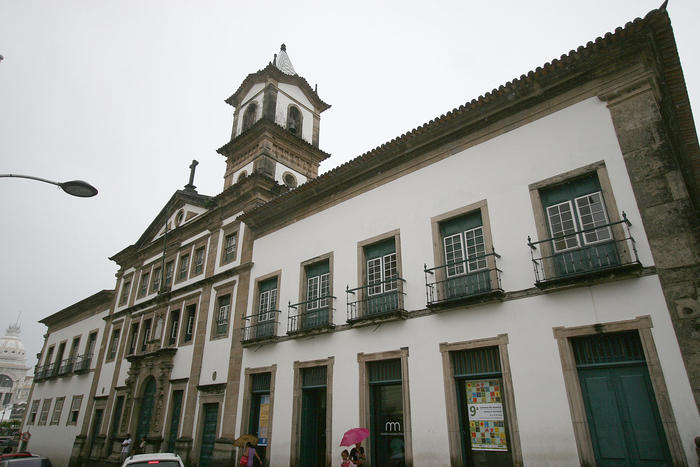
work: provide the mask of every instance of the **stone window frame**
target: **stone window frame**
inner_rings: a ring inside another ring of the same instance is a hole
[[[82,334],[78,334],[73,336],[71,340],[71,345],[69,350],[68,359],[71,360],[71,365],[75,364],[75,360],[79,354],[80,345],[82,340]]]
[[[401,364],[403,409],[404,419],[404,453],[406,465],[413,465],[412,430],[408,365],[409,350],[408,347],[402,347],[398,350],[388,351],[366,354],[362,352],[357,354],[358,367],[359,421],[359,426],[369,426],[371,418],[370,388],[368,371],[367,367],[369,362],[373,362],[394,359],[400,359]],[[366,442],[365,449],[367,459],[372,459],[371,442]]]
[[[161,267],[163,267],[162,280],[162,289],[165,291],[171,290],[174,283],[177,275],[176,270],[177,257],[166,257],[165,264]],[[170,279],[168,279],[168,271],[170,265],[172,268]]]
[[[537,237],[540,241],[550,237],[548,223],[540,195],[540,190],[551,188],[588,175],[596,175],[601,188],[601,192],[607,212],[609,224],[622,219],[615,199],[604,159],[596,162],[529,184],[528,186],[535,222]],[[537,245],[541,257],[551,257],[554,253],[551,242],[544,242]],[[619,242],[626,237],[623,227],[619,224],[612,226],[613,240]],[[626,244],[622,243],[623,247],[619,252],[621,264],[631,263],[631,253]],[[556,277],[551,260],[543,263],[545,277]]]
[[[39,412],[39,407],[41,400],[42,399],[34,399],[33,401],[32,399],[32,404],[28,413],[28,417],[27,420],[26,425],[33,425],[37,420],[37,415]]]
[[[192,279],[206,273],[207,255],[207,247],[208,239],[204,238],[194,243],[192,250],[192,256],[191,261],[189,278]],[[196,272],[196,258],[198,250],[203,250],[204,254],[203,255],[202,269],[200,273]]]
[[[165,412],[165,417],[163,425],[163,442],[167,443],[163,446],[167,446],[168,438],[169,438],[172,421],[173,399],[173,395],[175,391],[181,390],[183,394],[180,411],[180,416],[177,438],[183,427],[182,421],[186,415],[185,408],[186,406],[188,387],[186,380],[171,380],[169,388],[168,387],[167,406]]]
[[[206,386],[198,386],[197,415],[197,422],[195,426],[195,432],[196,434],[192,448],[192,453],[200,453],[204,427],[204,404],[218,403],[216,434],[215,440],[220,440],[220,434],[224,432],[223,421],[224,409],[225,383],[219,383],[210,386],[217,388],[214,392]],[[185,394],[183,394],[183,410],[184,408]],[[172,388],[170,394],[172,396]]]
[[[257,100],[253,98],[245,104],[245,110],[240,109],[243,110],[243,114],[241,118],[241,125],[239,134],[243,133],[254,125],[261,117],[261,113],[259,113],[258,109],[262,109],[262,105]]]
[[[170,347],[177,346],[179,341],[179,336],[182,328],[183,308],[183,302],[179,302],[170,306],[169,305],[166,315],[165,334],[164,332],[162,347]],[[173,330],[173,313],[177,311],[179,312],[178,320],[178,324],[174,341],[172,344],[171,342]]]
[[[141,268],[139,276],[139,280],[138,289],[136,294],[136,298],[143,298],[149,296],[150,283],[152,268],[153,264],[151,264],[146,267]],[[144,292],[144,280],[146,286]],[[144,277],[147,272],[148,276]]]
[[[115,360],[118,354],[119,348],[119,341],[122,336],[121,332],[123,323],[119,323],[119,325],[114,325],[111,330],[107,348],[105,362],[111,362]]]
[[[285,129],[289,131],[295,136],[299,138],[303,138],[303,129],[304,117],[300,107],[294,103],[289,103],[287,107],[285,126]],[[296,109],[298,117],[298,126],[293,133],[290,130],[291,112],[292,108]]]
[[[193,256],[192,246],[187,247],[189,248],[184,248],[179,251],[177,255],[174,281],[174,284],[176,284],[187,281],[189,277],[191,270],[191,263]],[[185,272],[184,277],[182,277],[182,264],[184,256],[187,256],[187,266],[184,272]]]
[[[150,282],[148,295],[158,294],[163,287],[163,282],[165,279],[163,272],[163,266],[161,262],[157,260],[152,266],[150,277]],[[157,282],[158,285],[156,287],[156,277],[158,277]]]
[[[440,231],[440,224],[451,220],[477,212],[480,212],[482,220],[482,229],[484,240],[484,246],[487,257],[487,266],[492,286],[492,290],[499,287],[498,276],[496,269],[495,257],[489,254],[494,251],[492,232],[487,200],[483,199],[481,200],[434,216],[430,218],[431,226],[434,267],[444,266],[446,264],[444,243]],[[441,285],[447,279],[444,268],[435,270],[435,281]],[[466,249],[466,245],[463,245],[465,256],[464,260],[467,261]]]
[[[252,381],[254,374],[270,373],[270,391],[269,389],[270,403],[269,416],[268,447],[272,445],[273,441],[273,429],[275,390],[277,363],[270,366],[250,368],[245,368],[244,372],[243,391],[242,410],[240,420],[240,433],[247,433],[250,422],[250,418]]]
[[[56,353],[54,357],[55,359],[55,371],[59,372],[64,357],[67,345],[68,340],[67,338],[58,342],[58,345]]]
[[[297,178],[295,174],[289,171],[284,171],[282,175],[282,180],[285,186],[286,186],[291,189],[295,188],[298,186],[298,182]]]
[[[258,277],[255,280],[253,289],[255,293],[253,303],[253,307],[249,316],[250,322],[248,323],[243,323],[243,327],[256,325],[257,321],[257,317],[259,313],[260,301],[260,285],[261,283],[276,277],[277,278],[276,299],[276,307],[272,310],[267,311],[280,311],[274,318],[273,321],[275,322],[273,335],[268,337],[275,337],[278,333],[278,329],[279,323],[276,321],[279,319],[281,312],[280,294],[281,286],[282,270],[280,269]]]
[[[66,426],[77,426],[80,415],[80,409],[82,405],[82,401],[84,396],[82,393],[78,395],[73,395],[71,401],[71,405],[69,408],[68,416],[66,422]],[[72,418],[73,412],[77,412],[76,420],[73,423]],[[74,408],[76,400],[78,403],[77,410]]]
[[[61,416],[62,416],[63,408],[65,401],[65,396],[59,396],[61,397],[56,397],[53,410],[49,422],[49,426],[54,425],[59,425]]]
[[[334,266],[334,252],[329,252],[324,254],[311,258],[300,263],[299,288],[299,303],[308,300],[308,280],[306,268],[315,264],[328,261],[329,265],[329,294],[332,298],[334,290],[333,282],[334,278],[333,270]],[[334,306],[333,299],[330,297],[329,306],[332,310]]]
[[[221,240],[221,249],[219,257],[219,265],[224,266],[232,263],[236,261],[240,254],[241,232],[241,222],[239,220],[231,223],[223,227],[222,227],[220,236]],[[236,239],[233,257],[228,259],[226,257],[226,246],[227,238],[233,235],[237,236]]]
[[[49,346],[44,356],[44,366],[54,363],[50,360],[54,359],[55,345],[55,343]]]
[[[399,278],[403,277],[402,257],[401,252],[400,229],[396,229],[368,238],[357,243],[357,287],[362,287],[367,285],[367,261],[365,253],[365,248],[372,245],[393,238],[394,240],[397,266],[397,274]],[[398,309],[403,309],[404,305],[403,293],[399,293],[405,289],[399,280],[399,285],[397,286],[398,296]],[[367,298],[365,289],[361,289],[356,296],[357,300],[361,301]]]
[[[188,346],[193,344],[195,339],[197,326],[197,320],[200,304],[199,292],[194,297],[183,299],[181,322],[178,345],[180,347]],[[194,311],[191,338],[187,342],[185,339],[187,334],[186,330],[188,325],[187,318],[188,308],[192,307],[194,305]]]
[[[232,325],[234,321],[234,299],[237,283],[236,279],[224,284],[218,285],[211,288],[215,293],[213,301],[210,335],[210,340],[216,340],[228,338],[230,336]],[[229,307],[228,320],[225,333],[217,333],[219,306],[219,300],[226,295],[230,296]]]
[[[130,319],[129,325],[129,330],[126,343],[126,348],[124,354],[124,358],[138,353],[139,346],[138,345],[138,339],[140,334],[142,321],[141,316]],[[134,332],[134,325],[136,325],[136,332]],[[132,342],[134,343],[133,350],[132,349]]]
[[[141,324],[139,330],[139,338],[137,342],[137,348],[135,354],[142,354],[148,352],[148,344],[152,339],[154,331],[155,322],[156,316],[155,312],[149,312],[142,315],[141,320]],[[150,325],[146,332],[146,322],[150,320]],[[148,332],[148,335],[145,333]]]
[[[39,419],[37,423],[38,426],[43,426],[47,425],[48,420],[48,416],[53,398],[44,398],[39,415]]]
[[[134,273],[131,273],[122,277],[122,286],[120,290],[120,295],[118,303],[118,306],[121,307],[128,305],[131,292],[133,285]],[[128,290],[126,290],[128,284]]]
[[[97,350],[98,338],[100,335],[100,328],[89,330],[88,335],[88,339],[86,340],[85,347],[83,354],[83,358],[88,357],[90,358],[90,369],[97,366],[97,358],[99,354],[99,350]],[[94,343],[93,347],[92,352],[89,352],[90,348],[89,348],[91,340]],[[94,336],[94,339],[91,337]]]
[[[332,465],[332,452],[333,444],[328,441],[332,439],[333,383],[333,371],[335,358],[332,356],[327,358],[304,362],[296,361],[293,362],[293,391],[292,414],[292,429],[291,438],[290,461],[289,465],[297,465],[300,458],[300,446],[299,446],[301,427],[302,381],[301,377],[302,369],[322,366],[326,367],[326,448],[325,453],[326,465]]]
[[[450,457],[455,465],[462,465],[464,461],[462,449],[461,430],[459,419],[459,404],[455,385],[454,370],[450,356],[452,352],[489,347],[498,347],[500,364],[504,390],[504,400],[508,417],[508,436],[511,446],[512,461],[515,466],[523,466],[523,458],[516,407],[514,397],[512,374],[509,361],[508,348],[509,339],[507,334],[500,334],[493,337],[450,343],[444,342],[439,344],[439,349],[442,357],[443,379],[447,418],[446,416]]]
[[[573,350],[570,338],[615,332],[638,331],[653,391],[672,460],[673,465],[686,465],[685,453],[675,418],[664,376],[651,329],[653,325],[650,315],[643,315],[633,319],[568,327],[561,326],[552,328],[554,337],[557,342],[578,453],[580,462],[587,465],[595,465],[595,457]]]

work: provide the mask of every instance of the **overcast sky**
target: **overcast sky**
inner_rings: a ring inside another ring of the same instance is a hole
[[[223,189],[224,158],[215,152],[230,139],[233,108],[224,102],[250,73],[265,67],[284,42],[294,67],[332,107],[321,115],[320,147],[333,156],[322,164],[322,173],[388,141],[658,7],[662,0],[514,1],[262,1],[77,1],[0,0],[0,145],[0,173],[28,174],[55,180],[85,179],[100,189],[97,198],[72,198],[52,186],[22,179],[0,179],[0,234],[2,249],[0,272],[0,333],[21,314],[22,334],[31,366],[42,345],[45,327],[36,321],[103,289],[114,289],[117,266],[107,258],[136,241],[172,194],[187,183],[191,159],[199,160],[195,184],[201,194],[216,195]],[[697,111],[700,88],[700,33],[698,27],[700,4],[697,0],[671,0],[668,6],[693,109]]]

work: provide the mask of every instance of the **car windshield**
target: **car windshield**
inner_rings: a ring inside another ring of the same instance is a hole
[[[127,464],[128,467],[150,467],[156,465],[159,467],[179,467],[180,465],[178,461],[170,460],[152,460],[148,461],[143,461],[135,462]]]

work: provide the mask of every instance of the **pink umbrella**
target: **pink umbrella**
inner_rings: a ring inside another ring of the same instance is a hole
[[[369,435],[369,430],[365,428],[354,428],[345,432],[345,433],[341,441],[340,446],[351,446],[366,439]]]

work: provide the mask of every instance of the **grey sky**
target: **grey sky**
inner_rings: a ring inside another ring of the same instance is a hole
[[[107,258],[136,240],[175,191],[187,183],[191,159],[200,161],[195,182],[200,193],[215,195],[223,188],[224,159],[214,151],[229,140],[233,109],[224,102],[248,74],[265,67],[284,41],[294,67],[332,108],[322,114],[320,147],[333,156],[320,167],[324,172],[467,102],[660,6],[661,0],[519,1],[422,1],[288,2],[182,1],[0,0],[0,103],[0,173],[23,173],[56,180],[85,179],[101,190],[93,199],[71,198],[49,185],[25,180],[0,179],[0,206],[2,257],[0,272],[0,333],[22,313],[22,336],[32,365],[33,355],[41,350],[45,328],[36,321],[99,291],[115,287],[116,265]],[[668,7],[693,108],[700,97],[700,33],[697,26],[700,4],[695,0],[671,0]]]

